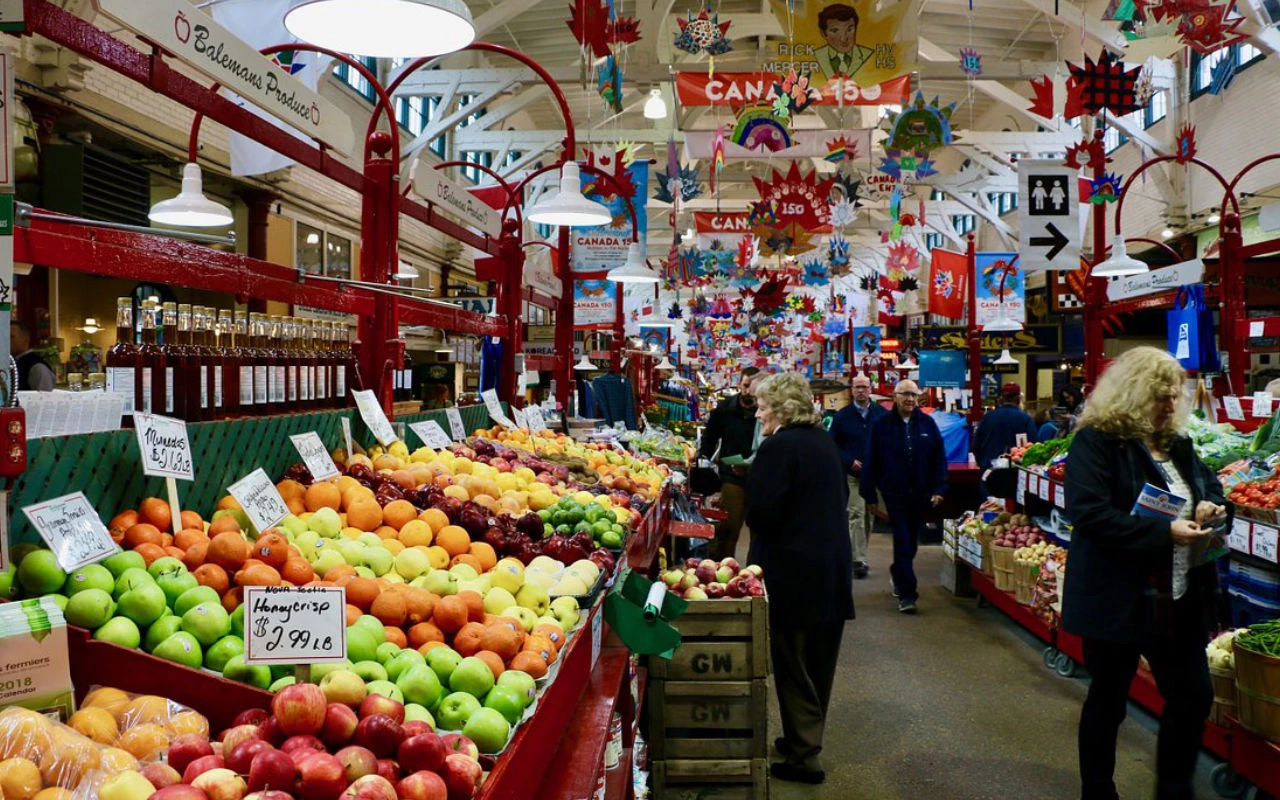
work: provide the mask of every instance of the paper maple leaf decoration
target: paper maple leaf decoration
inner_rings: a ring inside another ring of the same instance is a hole
[[[1187,164],[1197,155],[1197,147],[1195,139],[1195,127],[1185,123],[1180,130],[1176,142],[1175,157],[1175,161],[1180,164]]]
[[[1105,153],[1105,144],[1098,138],[1088,138],[1068,147],[1064,165],[1070,168],[1077,169],[1085,168],[1094,169],[1100,169],[1113,160]],[[1086,158],[1082,163],[1081,154]]]
[[[889,246],[886,267],[891,273],[895,271],[904,272],[914,271],[919,265],[919,254],[916,248],[905,242],[897,242]]]
[[[621,17],[609,21],[606,28],[607,41],[612,44],[632,44],[640,41],[639,22],[631,17]]]
[[[575,39],[581,46],[590,50],[596,58],[603,58],[612,54],[608,38],[609,12],[606,6],[598,0],[575,0],[574,5],[570,6],[571,16],[567,23]]]
[[[1033,91],[1032,104],[1028,110],[1040,116],[1051,119],[1054,115],[1054,89],[1053,80],[1047,75],[1040,78],[1031,80],[1030,83]],[[1067,80],[1064,86],[1066,98],[1063,110],[1063,118],[1069,120],[1080,116],[1085,113],[1079,89],[1078,81],[1073,77]]]
[[[612,182],[601,180],[596,176],[584,171],[587,181],[583,188],[583,194],[607,197],[615,196],[615,188],[625,196],[635,197],[636,188],[630,171],[626,165],[627,157],[627,149],[605,150],[589,149],[587,153],[587,165],[608,175]]]

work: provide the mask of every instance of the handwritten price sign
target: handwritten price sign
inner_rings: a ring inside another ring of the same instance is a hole
[[[341,587],[302,587],[256,586],[246,588],[244,593],[245,615],[245,662],[252,665],[341,663],[346,659],[345,589]]]
[[[259,468],[228,488],[228,492],[240,503],[253,526],[260,532],[276,525],[289,514],[289,510],[276,488],[263,469]]]
[[[445,411],[452,435],[454,441],[462,441],[466,439],[467,435],[465,426],[459,409],[455,407],[449,407]]]
[[[447,449],[452,443],[449,437],[437,422],[430,420],[412,423],[408,427],[416,433],[425,445],[435,450]]]
[[[292,435],[290,439],[315,481],[324,481],[339,475],[339,471],[322,441],[316,432],[312,431],[307,433]]]
[[[55,555],[59,566],[66,573],[120,551],[93,506],[82,493],[77,492],[37,504],[24,507],[22,511]]]
[[[354,391],[353,396],[356,402],[358,410],[366,425],[377,441],[385,447],[395,442],[398,438],[375,394],[372,390]]]
[[[149,414],[139,413],[134,415],[136,436],[142,457],[144,475],[194,481],[193,461],[186,423],[182,420]]]

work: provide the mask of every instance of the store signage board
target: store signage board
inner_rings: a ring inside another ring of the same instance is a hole
[[[316,432],[312,431],[306,433],[291,435],[290,439],[310,473],[314,481],[326,481],[339,475],[339,471],[323,442]]]
[[[347,656],[346,648],[345,587],[310,587],[252,586],[246,588],[244,594],[245,614],[244,627],[245,663],[252,665],[275,665],[343,663]]]
[[[507,416],[502,407],[497,395],[496,390],[490,389],[482,392],[481,396],[492,420],[505,427],[510,428],[515,427],[514,422]]]
[[[445,176],[441,170],[435,169],[430,161],[419,157],[415,161],[411,171],[415,191],[420,197],[433,205],[494,238],[501,236],[502,224],[502,214],[471,193],[468,187]]]
[[[1245,553],[1251,553],[1251,537],[1252,525],[1251,521],[1237,517],[1233,521],[1231,529],[1228,535],[1228,545],[1230,549]]]
[[[432,420],[411,423],[408,427],[416,434],[427,447],[437,450],[446,449],[453,443],[449,436],[438,423]]]
[[[259,533],[276,525],[289,514],[289,510],[270,478],[262,468],[258,468],[228,488],[228,493],[240,503],[250,522]]]
[[[1253,393],[1251,415],[1256,418],[1269,418],[1272,414],[1272,399],[1270,393],[1263,391]]]
[[[998,353],[1006,346],[1013,352],[1062,353],[1062,329],[1060,325],[1040,324],[1024,325],[1023,330],[1009,333],[983,333],[981,339],[981,350]],[[968,350],[967,329],[962,326],[920,326],[921,350]]]
[[[350,155],[354,145],[354,130],[351,119],[334,104],[295,78],[186,0],[93,0],[99,11],[176,56],[218,83],[308,136],[319,140],[343,155]]]
[[[463,441],[466,437],[466,429],[460,413],[459,409],[455,407],[450,407],[445,409],[446,417],[448,421],[454,441]]]
[[[134,415],[136,436],[141,453],[144,475],[194,481],[193,459],[186,423],[182,420],[168,417],[140,413]]]
[[[559,300],[563,292],[563,282],[555,276],[551,258],[547,252],[539,252],[527,257],[524,273],[524,283],[536,291],[549,297]]]
[[[22,508],[23,513],[55,555],[59,566],[65,572],[70,572],[120,551],[95,509],[81,491]]]
[[[1244,420],[1245,418],[1239,398],[1234,396],[1228,396],[1223,398],[1223,406],[1228,419],[1233,420]]]
[[[1064,166],[1060,160],[1028,160],[1019,160],[1019,230],[1023,232],[1019,244],[1020,266],[1026,271],[1060,270],[1073,271],[1079,267],[1080,251],[1078,180],[1078,170]]]
[[[25,29],[24,10],[24,0],[0,0],[0,31],[12,33],[20,33]]]
[[[1107,297],[1111,302],[1168,291],[1176,290],[1181,286],[1203,282],[1205,266],[1201,259],[1197,258],[1191,260],[1142,273],[1113,280],[1107,285]]]
[[[1277,563],[1278,559],[1278,540],[1280,540],[1280,530],[1266,526],[1254,526],[1252,533],[1251,554],[1268,562]]]
[[[352,391],[359,412],[364,422],[377,441],[385,447],[395,442],[398,438],[373,390]]]

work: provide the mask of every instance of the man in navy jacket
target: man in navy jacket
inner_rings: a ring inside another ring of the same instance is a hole
[[[874,423],[889,412],[871,399],[871,383],[868,375],[857,375],[852,380],[851,389],[853,401],[835,415],[831,423],[830,432],[839,450],[849,489],[847,510],[855,578],[865,578],[869,571],[867,548],[869,521],[864,500],[859,489],[869,431]]]
[[[1016,445],[1018,434],[1026,434],[1028,444],[1037,441],[1037,431],[1032,417],[1020,408],[1021,392],[1019,384],[1011,383],[1003,386],[1001,390],[1001,405],[983,417],[974,433],[972,449],[979,467],[984,470],[989,469],[995,459]]]
[[[891,575],[894,593],[899,599],[899,612],[915,613],[919,594],[913,563],[918,547],[919,531],[923,524],[925,511],[940,504],[946,489],[948,467],[942,438],[936,423],[918,408],[919,389],[913,381],[905,380],[897,384],[894,394],[894,408],[871,426],[859,488],[870,512],[877,506],[877,489],[883,498],[893,533],[894,553]]]

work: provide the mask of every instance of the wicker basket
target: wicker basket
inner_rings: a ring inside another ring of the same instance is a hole
[[[994,572],[992,552],[992,538],[984,535],[978,537],[982,547],[982,572],[989,577],[994,577]]]
[[[1213,723],[1221,726],[1227,724],[1227,716],[1237,717],[1237,691],[1234,670],[1211,669],[1210,673],[1214,694],[1214,700],[1209,719]]]
[[[1015,598],[1019,604],[1029,606],[1033,603],[1039,570],[1039,565],[1033,564],[1019,564],[1015,562],[1013,575]]]
[[[998,590],[1006,592],[1014,592],[1016,587],[1015,576],[1015,563],[1014,556],[1015,548],[999,546],[994,544],[990,547],[994,582]]]
[[[1238,719],[1245,728],[1273,742],[1280,743],[1280,659],[1248,651],[1236,645],[1234,649],[1236,662],[1236,682],[1238,693]]]

